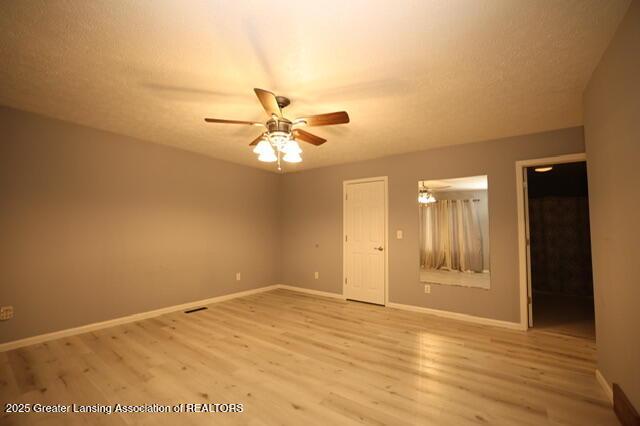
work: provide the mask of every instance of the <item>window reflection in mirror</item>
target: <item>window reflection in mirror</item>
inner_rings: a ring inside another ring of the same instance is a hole
[[[488,202],[488,180],[486,175],[448,179],[419,181],[418,190],[418,198],[420,225],[420,281],[427,283],[483,288],[490,289]]]

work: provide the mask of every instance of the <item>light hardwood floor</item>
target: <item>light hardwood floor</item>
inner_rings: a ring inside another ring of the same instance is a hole
[[[281,289],[210,305],[207,310],[191,314],[176,313],[28,347],[0,354],[0,399],[4,402],[83,404],[160,404],[220,402],[244,403],[243,414],[72,414],[45,414],[1,415],[0,424],[23,424],[188,425],[192,424],[307,425],[353,424],[424,425],[507,424],[528,425],[614,425],[618,423],[594,376],[596,350],[593,340],[532,332],[526,333],[482,326],[411,312],[314,296]]]

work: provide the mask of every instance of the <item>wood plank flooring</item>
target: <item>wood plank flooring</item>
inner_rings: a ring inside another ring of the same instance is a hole
[[[243,403],[243,413],[123,414],[1,414],[0,424],[7,425],[164,425],[348,425],[352,424],[399,425],[455,425],[478,424],[517,425],[617,425],[616,418],[594,376],[596,345],[589,339],[532,332],[525,333],[471,324],[417,313],[303,294],[286,290],[277,290],[215,304],[193,314],[175,313],[10,351],[0,354],[0,400],[4,403],[116,404]]]

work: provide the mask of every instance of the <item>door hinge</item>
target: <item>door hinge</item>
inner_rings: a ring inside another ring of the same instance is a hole
[[[528,304],[531,304],[532,302],[532,297],[530,296],[527,297]]]
[[[345,276],[345,286],[347,284],[348,280]]]
[[[345,194],[345,200],[348,200],[348,194],[349,193]]]
[[[349,241],[348,240],[348,236],[346,234],[345,236],[345,242]]]

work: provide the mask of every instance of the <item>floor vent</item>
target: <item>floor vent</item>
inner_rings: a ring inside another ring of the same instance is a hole
[[[196,308],[184,311],[185,314],[188,314],[207,309],[207,307],[199,307],[197,308]]]

